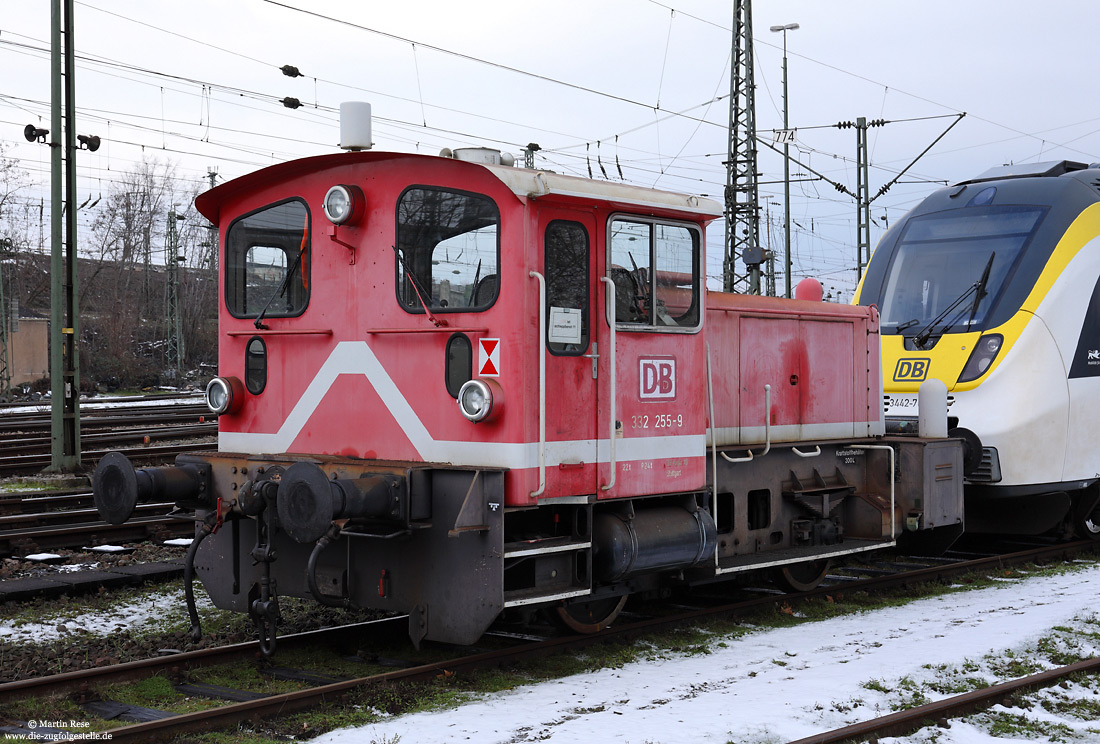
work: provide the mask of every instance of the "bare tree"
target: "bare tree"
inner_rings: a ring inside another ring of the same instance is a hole
[[[18,201],[16,196],[30,184],[29,174],[20,165],[18,159],[8,155],[8,146],[0,140],[0,244],[10,251],[16,251],[28,247],[25,222],[27,203]]]
[[[169,259],[165,235],[170,211],[185,216],[177,225],[180,239],[178,250],[189,259],[202,253],[195,243],[201,231],[188,227],[202,220],[191,208],[196,193],[179,188],[174,164],[148,160],[119,177],[95,217],[90,234],[81,247],[87,261],[81,280],[81,306],[87,331],[84,335],[90,351],[103,358],[94,372],[124,382],[147,384],[162,373],[167,336],[171,331],[166,320],[166,263]],[[208,321],[213,308],[201,295],[195,298],[192,283],[201,288],[213,282],[200,280],[209,272],[181,268],[179,293],[185,339],[184,348],[199,361],[212,361],[216,339]]]

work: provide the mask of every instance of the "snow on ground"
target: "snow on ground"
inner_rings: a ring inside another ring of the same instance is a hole
[[[467,741],[485,744],[533,742],[720,743],[770,744],[790,741],[890,713],[908,689],[921,688],[945,676],[934,664],[959,668],[969,658],[965,676],[997,677],[984,668],[1012,655],[1035,658],[1034,644],[1058,627],[1088,627],[1093,636],[1077,636],[1076,653],[1100,654],[1096,588],[1100,583],[1100,564],[1058,576],[1044,575],[913,602],[904,606],[777,629],[761,629],[739,637],[714,638],[711,654],[655,659],[482,696],[456,709],[402,716],[360,728],[331,732],[314,743],[443,744]],[[881,740],[965,744],[998,741],[973,722],[959,722],[948,729],[931,728],[904,739]],[[1077,741],[1100,741],[1096,721],[1069,721],[1067,725],[1083,734]],[[1097,691],[1072,685],[1069,693],[1097,699]],[[932,693],[928,700],[949,696]]]
[[[124,395],[102,394],[93,398],[81,397],[80,402],[80,409],[119,408],[157,406],[174,406],[187,403],[202,402],[202,391],[192,391],[190,392],[180,392],[177,397],[149,399],[142,395]],[[6,414],[13,415],[31,413],[49,413],[52,405],[48,395],[37,402],[6,406],[0,412],[0,419]],[[170,389],[164,388],[162,393],[171,393]]]
[[[184,602],[182,590],[153,593],[137,600],[122,604],[107,611],[95,611],[72,616],[39,621],[19,622],[0,617],[0,639],[15,643],[38,643],[56,640],[64,635],[82,632],[103,635],[122,630],[132,631],[154,623],[162,623],[165,617],[177,616]],[[200,611],[212,606],[205,595],[199,595],[197,601]]]

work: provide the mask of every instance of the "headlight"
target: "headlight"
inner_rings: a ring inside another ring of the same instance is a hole
[[[337,185],[330,188],[323,199],[323,210],[327,218],[335,225],[340,225],[351,222],[358,218],[364,207],[365,199],[360,189],[355,186]]]
[[[233,413],[240,408],[244,398],[244,390],[243,385],[237,377],[218,377],[211,380],[208,384],[205,391],[205,399],[208,406],[215,414]]]
[[[500,387],[495,381],[479,379],[472,379],[463,384],[459,391],[457,400],[462,414],[470,421],[476,423],[486,421],[497,415],[503,406],[503,393]]]
[[[965,366],[958,380],[959,383],[969,382],[977,379],[986,373],[1003,345],[1003,337],[999,334],[990,334],[980,337]]]

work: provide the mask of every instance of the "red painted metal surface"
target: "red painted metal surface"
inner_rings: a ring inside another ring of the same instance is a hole
[[[252,336],[263,336],[268,355],[267,387],[248,398],[237,413],[220,417],[220,449],[227,451],[339,455],[356,458],[507,468],[507,503],[529,504],[539,483],[539,363],[546,357],[545,499],[594,494],[609,498],[701,490],[706,484],[709,408],[707,381],[708,346],[714,386],[716,438],[727,445],[764,441],[764,384],[770,385],[773,441],[798,441],[840,436],[865,436],[880,427],[877,322],[869,308],[707,293],[703,328],[671,332],[617,328],[616,378],[612,384],[608,314],[602,277],[608,274],[608,219],[622,213],[693,222],[699,231],[714,215],[682,209],[632,206],[620,193],[602,200],[562,191],[524,195],[508,184],[515,176],[471,163],[421,156],[360,153],[307,159],[268,168],[215,189],[198,199],[199,210],[219,225],[223,244],[233,219],[295,196],[310,207],[312,236],[308,260],[309,304],[299,317],[266,317],[258,332],[252,318],[234,318],[226,311],[224,277],[220,307],[220,374],[245,378],[245,350]],[[481,312],[425,314],[405,311],[397,300],[396,205],[403,190],[421,184],[489,196],[500,211],[499,296],[492,306]],[[581,226],[588,235],[589,356],[551,355],[540,344],[538,283],[529,272],[545,273],[543,235],[555,220]],[[472,340],[474,373],[480,368],[479,340],[493,338],[495,379],[506,393],[503,414],[477,425],[464,418],[445,384],[447,341],[456,332]],[[367,206],[360,222],[335,228],[325,218],[320,205],[329,186],[343,183],[361,187]],[[671,287],[686,284],[684,275],[657,272],[668,308],[689,303],[691,295]],[[614,466],[611,461],[612,397],[617,423]]]

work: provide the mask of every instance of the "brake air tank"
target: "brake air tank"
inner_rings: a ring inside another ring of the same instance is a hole
[[[604,582],[614,582],[626,577],[651,571],[690,567],[712,558],[715,550],[717,530],[710,513],[697,509],[693,511],[675,506],[640,509],[631,516],[620,512],[603,512],[596,515],[593,522],[594,567],[597,577]]]

